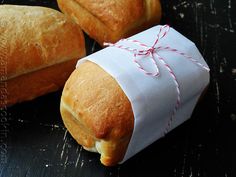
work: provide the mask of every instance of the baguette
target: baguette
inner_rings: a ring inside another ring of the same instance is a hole
[[[125,38],[157,24],[160,20],[161,14],[161,8],[160,1],[158,0],[104,0],[57,0],[60,10],[71,17],[90,37],[94,39],[102,46],[104,42],[115,42],[122,38]]]
[[[83,34],[79,27],[70,19],[63,14],[53,9],[42,7],[38,7],[10,5],[0,5],[0,37],[1,75],[1,83],[5,83],[7,94],[1,102],[0,106],[8,106],[20,102],[32,99],[49,92],[55,91],[62,87],[69,76],[74,69],[76,61],[81,57],[85,55],[85,47]]]

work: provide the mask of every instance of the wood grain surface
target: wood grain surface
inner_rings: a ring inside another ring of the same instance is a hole
[[[123,164],[110,168],[102,166],[99,161],[99,155],[85,151],[72,138],[65,128],[61,120],[59,109],[59,104],[61,91],[43,96],[32,101],[16,105],[9,108],[1,108],[0,113],[0,176],[3,177],[198,177],[236,177],[236,171],[236,59],[236,6],[236,0],[162,0],[163,12],[162,24],[168,24],[190,39],[195,42],[211,69],[211,80],[208,91],[203,99],[196,108],[190,120],[186,122],[171,132],[164,138],[160,139],[144,150]],[[57,9],[57,4],[55,0],[0,0],[0,4],[14,4],[37,5],[51,7]],[[98,45],[92,40],[86,37],[86,45],[88,54],[100,49]],[[4,88],[7,86],[1,81],[1,97],[5,95]],[[4,76],[4,63],[1,63],[1,77]]]

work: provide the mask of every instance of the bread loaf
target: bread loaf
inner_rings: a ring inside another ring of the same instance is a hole
[[[103,42],[115,42],[122,38],[125,38],[152,26],[156,24],[160,21],[161,11],[161,6],[159,0],[99,0],[57,0],[61,11],[67,14],[78,23],[81,27],[89,36],[97,41],[101,45],[103,45]]]
[[[101,163],[107,166],[111,166],[116,164],[122,160],[124,156],[131,137],[134,125],[134,118],[131,106],[131,104],[123,91],[115,80],[107,73],[97,65],[91,62],[87,61],[85,63],[81,64],[79,68],[75,70],[67,81],[64,88],[61,99],[61,105],[60,107],[63,120],[66,127],[76,141],[80,144],[87,150],[100,153],[101,155]]]
[[[199,52],[195,44],[173,29],[166,26],[156,26],[131,37],[127,40],[121,41],[115,45],[106,48],[84,58],[77,63],[77,67],[66,83],[62,94],[61,103],[61,114],[64,122],[68,130],[72,135],[85,149],[101,153],[101,162],[105,165],[110,166],[120,162],[122,163],[148,146],[185,121],[190,118],[196,104],[202,92],[209,82],[209,69],[202,56]],[[139,45],[135,48],[132,42]]]
[[[5,69],[1,71],[1,82],[6,83],[7,95],[1,102],[0,106],[9,105],[31,99],[49,92],[55,91],[63,86],[66,80],[74,69],[76,61],[81,57],[85,55],[85,47],[83,34],[79,27],[70,19],[63,14],[55,10],[42,7],[21,6],[11,5],[0,5],[0,44],[1,68]]]

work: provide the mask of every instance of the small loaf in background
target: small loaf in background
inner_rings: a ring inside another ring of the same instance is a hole
[[[161,6],[159,0],[57,0],[59,7],[61,11],[70,16],[90,37],[94,39],[102,46],[104,42],[115,42],[122,38],[125,38],[157,24],[159,23],[161,16]]]
[[[52,91],[55,91],[62,87],[69,76],[74,69],[77,60],[85,55],[85,47],[83,34],[79,27],[70,19],[63,14],[53,9],[42,7],[38,7],[10,5],[0,5],[0,45],[1,67],[4,69],[1,73],[1,83],[5,83],[7,94],[1,102],[0,107],[12,105],[16,103],[32,99]]]
[[[94,63],[87,61],[80,65],[77,69],[75,69],[67,81],[62,94],[60,108],[63,121],[66,127],[75,140],[87,150],[100,153],[101,155],[100,162],[106,166],[110,166],[115,165],[122,160],[126,152],[134,127],[134,117],[131,104],[127,97],[114,78],[97,65]]]

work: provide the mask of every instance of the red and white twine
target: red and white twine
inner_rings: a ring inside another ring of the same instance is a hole
[[[157,37],[154,43],[151,47],[147,45],[136,40],[128,39],[122,39],[116,43],[115,44],[109,43],[104,43],[105,46],[115,47],[121,49],[128,51],[134,54],[134,58],[133,60],[137,67],[143,72],[147,75],[155,77],[160,75],[157,59],[163,64],[168,71],[176,87],[177,98],[176,101],[175,106],[171,114],[170,120],[169,120],[165,129],[164,134],[165,134],[170,130],[173,119],[181,103],[181,99],[180,86],[178,82],[177,78],[173,70],[168,63],[166,63],[165,59],[161,57],[158,53],[158,51],[163,50],[175,53],[179,55],[184,56],[182,57],[189,60],[193,63],[208,71],[211,70],[206,66],[205,66],[192,57],[183,52],[179,51],[178,49],[172,48],[168,46],[158,46],[157,48],[158,41],[167,35],[170,29],[169,25],[165,25],[160,28],[160,29],[157,35]],[[150,59],[153,64],[155,68],[155,72],[150,72],[145,69],[139,62],[137,59],[137,56],[144,57],[151,56],[147,59]],[[138,49],[118,44],[122,41],[126,42],[130,42],[144,48],[143,50]]]

